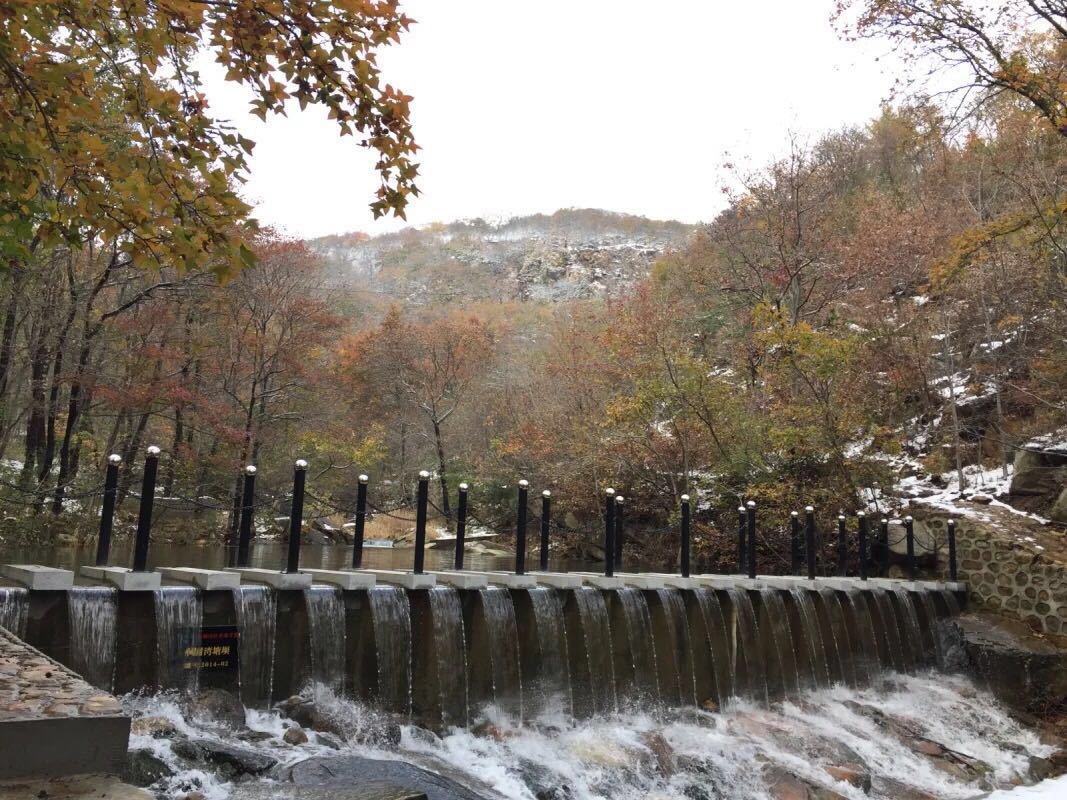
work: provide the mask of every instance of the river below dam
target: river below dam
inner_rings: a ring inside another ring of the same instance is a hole
[[[179,797],[195,789],[211,800],[297,796],[304,781],[330,786],[356,785],[372,759],[389,762],[374,771],[387,776],[404,762],[440,775],[430,800],[608,800],[676,800],[820,798],[884,798],[893,800],[984,797],[990,792],[1032,781],[1036,766],[1054,750],[1013,720],[991,697],[960,676],[927,672],[913,675],[886,674],[865,690],[834,686],[768,705],[738,699],[713,712],[691,708],[622,712],[578,720],[551,708],[521,722],[496,708],[487,707],[471,726],[435,733],[338,696],[321,684],[306,693],[322,733],[307,731],[309,742],[287,744],[286,731],[296,724],[276,711],[247,711],[247,729],[235,731],[210,718],[193,721],[177,695],[127,695],[123,704],[137,718],[130,749],[149,752],[165,764],[170,775],[153,787],[164,797]],[[236,743],[276,764],[268,773],[276,778],[227,776],[190,760],[189,740],[199,742],[201,751]]]

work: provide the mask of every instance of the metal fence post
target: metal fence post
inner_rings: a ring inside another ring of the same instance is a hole
[[[249,565],[249,553],[253,519],[255,485],[257,469],[254,465],[246,465],[243,481],[242,494],[235,567],[246,569]]]
[[[868,578],[868,538],[869,534],[868,525],[868,520],[864,511],[857,512],[858,522],[858,542],[860,579],[865,582]]]
[[[737,574],[744,574],[746,570],[746,529],[747,525],[745,508],[742,504],[738,509],[737,548]]]
[[[106,566],[109,560],[110,546],[113,528],[114,511],[116,502],[119,467],[122,461],[121,455],[113,454],[108,457],[106,469],[96,560],[96,566]]]
[[[526,542],[527,538],[528,491],[529,483],[524,478],[518,482],[518,501],[516,519],[516,536],[515,575],[525,575]]]
[[[746,505],[747,527],[747,561],[748,577],[753,580],[757,575],[756,537],[756,502],[749,500]]]
[[[149,446],[146,452],[136,533],[134,554],[133,571],[138,572],[147,571],[147,559],[149,547],[153,507],[160,449],[155,446]]]
[[[459,483],[456,530],[456,538],[454,558],[454,569],[460,571],[464,569],[465,541],[469,487],[467,483]]]
[[[307,461],[300,459],[294,463],[293,493],[291,505],[286,573],[292,574],[299,572],[299,562],[306,477]]]
[[[352,567],[356,569],[362,568],[365,534],[366,511],[369,476],[361,473],[358,477],[354,535],[353,542]]]
[[[615,509],[615,492],[614,488],[608,488],[605,493],[605,530],[604,537],[605,577],[612,577],[614,573],[615,527],[614,523]]]
[[[690,574],[691,532],[691,521],[690,498],[686,493],[681,496],[681,532],[680,555],[680,572],[682,577],[688,578]]]
[[[423,574],[424,570],[425,547],[428,499],[429,473],[424,470],[419,473],[417,496],[413,573],[418,574]]]
[[[816,534],[814,514],[814,508],[810,505],[805,508],[805,545],[807,564],[807,576],[809,580],[814,580],[816,576],[816,553],[815,544]]]

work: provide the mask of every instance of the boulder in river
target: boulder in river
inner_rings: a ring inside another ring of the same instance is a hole
[[[311,758],[283,768],[276,775],[282,782],[298,788],[343,789],[370,784],[389,785],[424,794],[428,800],[484,800],[484,798],[454,780],[402,761],[382,760],[371,759],[353,755]],[[298,794],[293,797],[305,797]],[[332,797],[337,795],[322,795]]]
[[[1025,624],[1013,620],[985,615],[966,614],[954,621],[961,638],[969,669],[976,681],[987,686],[1001,701],[1018,710],[1035,711],[1067,703],[1067,653],[1053,645],[1048,639],[1034,635]]]
[[[226,773],[226,778],[244,774],[257,775],[265,773],[277,764],[277,760],[270,756],[256,751],[205,738],[199,739],[182,740],[174,744],[173,752],[180,757],[195,763],[210,763],[222,768],[220,772]]]
[[[184,711],[187,718],[191,721],[211,724],[216,723],[238,730],[243,730],[246,726],[246,713],[245,708],[238,698],[231,693],[221,689],[205,689],[192,696],[186,701]]]
[[[146,787],[172,776],[173,772],[167,764],[148,750],[144,749],[135,749],[128,752],[126,765],[122,777],[127,783],[140,787]]]

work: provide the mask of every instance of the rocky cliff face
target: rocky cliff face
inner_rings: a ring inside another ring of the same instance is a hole
[[[654,261],[661,255],[684,244],[694,228],[681,223],[589,210],[564,210],[550,216],[538,215],[494,223],[477,220],[433,225],[372,238],[358,234],[318,238],[308,243],[331,265],[336,285],[358,290],[368,290],[418,304],[434,302],[532,300],[561,301],[615,294],[647,275]]]
[[[1032,440],[1016,451],[1012,481],[1010,487],[1010,496],[1020,499],[1019,505],[1046,515],[1054,522],[1067,525],[1067,430],[1061,430]]]

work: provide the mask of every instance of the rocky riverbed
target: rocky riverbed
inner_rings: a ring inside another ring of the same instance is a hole
[[[416,797],[422,793],[431,800],[594,800],[753,798],[832,800],[869,797],[920,800],[981,797],[994,791],[1035,783],[1067,770],[1067,753],[1061,740],[1025,727],[989,694],[961,675],[889,675],[867,690],[832,687],[767,707],[740,701],[722,710],[689,709],[626,713],[576,721],[549,710],[522,723],[489,707],[471,729],[434,732],[337,697],[321,686],[279,704],[269,712],[244,709],[228,694],[209,690],[192,698],[128,696],[123,705],[135,716],[127,780],[166,798],[206,799]]]

